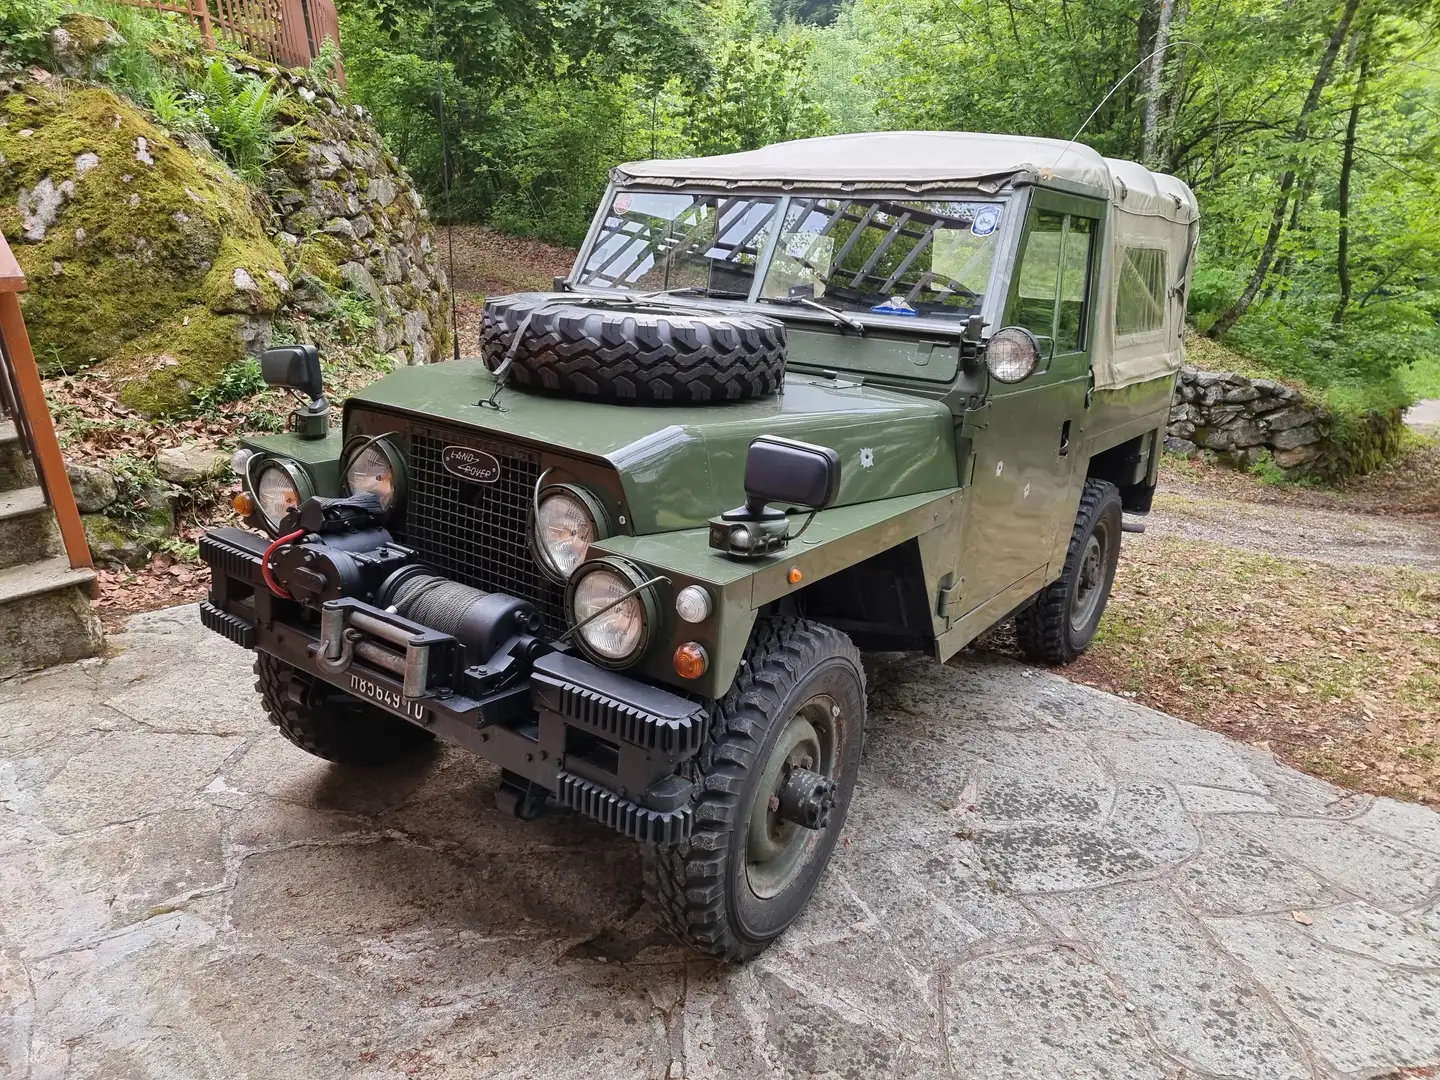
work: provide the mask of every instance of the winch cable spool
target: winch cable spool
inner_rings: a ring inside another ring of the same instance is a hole
[[[423,625],[454,636],[473,606],[490,594],[481,590],[431,574],[402,571],[384,587],[387,609]]]

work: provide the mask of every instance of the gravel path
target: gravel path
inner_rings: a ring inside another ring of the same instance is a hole
[[[565,815],[523,825],[495,810],[496,769],[459,751],[439,750],[401,767],[371,771],[328,766],[286,743],[262,717],[250,686],[250,654],[201,629],[189,606],[137,616],[114,642],[120,653],[0,686],[0,1076],[46,1080],[140,1077],[402,1080],[406,1077],[556,1080],[799,1080],[817,1077],[996,1080],[1351,1080],[1383,1074],[1429,1076],[1440,1049],[1440,815],[1420,807],[1344,792],[1278,764],[1271,755],[1110,695],[997,658],[967,653],[950,664],[876,657],[861,786],[833,862],[805,916],[771,951],[746,967],[716,967],[673,945],[640,900],[639,849],[596,823]]]
[[[1418,402],[1407,412],[1405,417],[1407,424],[1418,429],[1440,429],[1440,399],[1427,399]]]
[[[1373,516],[1351,512],[1311,509],[1218,498],[1201,485],[1167,480],[1156,497],[1154,509],[1146,519],[1147,532],[1215,542],[1234,547],[1343,566],[1352,565],[1406,566],[1440,572],[1440,526],[1430,522]]]

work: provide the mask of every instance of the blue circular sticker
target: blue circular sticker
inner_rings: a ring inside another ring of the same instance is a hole
[[[993,206],[984,206],[977,211],[972,222],[972,234],[978,236],[985,236],[993,233],[998,226],[1000,219],[1000,208]]]

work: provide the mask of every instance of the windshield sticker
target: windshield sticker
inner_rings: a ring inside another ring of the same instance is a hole
[[[993,206],[983,206],[977,210],[972,223],[971,232],[977,236],[986,236],[994,232],[1000,221],[1000,208]]]
[[[871,313],[898,315],[900,316],[915,317],[919,314],[909,305],[903,296],[896,295],[891,297],[887,302],[871,307]]]
[[[615,198],[613,204],[613,210],[616,215],[622,216],[628,213],[632,206],[632,198],[629,193],[621,192]]]

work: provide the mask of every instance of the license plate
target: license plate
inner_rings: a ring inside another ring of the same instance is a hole
[[[428,723],[428,711],[420,701],[405,698],[401,693],[351,672],[349,676],[350,691],[357,696],[364,698],[400,715],[423,724]]]

